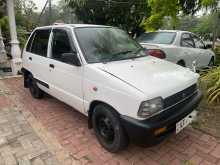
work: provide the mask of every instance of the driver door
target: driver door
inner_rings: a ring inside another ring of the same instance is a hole
[[[74,45],[74,43],[72,39],[72,34],[70,29],[58,28],[56,28],[52,30],[52,32],[51,47],[49,63],[50,82],[51,94],[52,95],[64,102],[70,105],[78,110],[82,112],[84,112],[83,104],[83,100],[82,83],[83,70],[82,66],[76,66],[73,61],[74,59],[79,57],[74,57],[72,56],[77,56],[76,49]],[[63,54],[68,54],[68,58],[67,59],[66,57],[64,61]]]

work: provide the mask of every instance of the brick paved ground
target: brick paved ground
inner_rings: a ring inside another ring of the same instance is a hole
[[[46,128],[47,132],[51,133],[65,149],[69,151],[72,159],[79,164],[121,164],[166,165],[215,165],[220,165],[220,140],[191,128],[188,128],[176,136],[174,135],[161,144],[151,148],[142,148],[134,145],[130,145],[127,150],[117,154],[111,154],[105,151],[98,143],[92,130],[88,130],[87,125],[87,118],[82,115],[70,107],[47,95],[43,100],[35,100],[31,98],[28,90],[23,88],[21,78],[14,78],[3,80],[4,84],[13,91],[17,99],[10,100],[18,104],[23,105],[22,111],[26,112],[31,112],[38,121]],[[6,106],[12,103],[7,101],[8,98],[4,98],[0,103],[1,106]]]
[[[11,106],[10,102],[7,97],[7,96],[11,95],[11,92],[4,90],[1,85],[0,96],[0,165],[18,165],[16,164],[23,165],[47,165],[51,164],[58,165],[60,164],[47,148],[46,146],[38,136],[20,112],[13,106]]]

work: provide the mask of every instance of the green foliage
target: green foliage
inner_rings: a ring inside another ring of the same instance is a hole
[[[84,23],[101,24],[108,25],[117,26],[127,31],[138,32],[136,31],[140,30],[140,26],[142,22],[145,17],[149,17],[150,11],[149,13],[150,9],[148,6],[148,1],[146,0],[142,0],[130,1],[124,0],[104,1],[96,0],[92,1],[88,0],[66,0],[69,6],[73,8],[78,18],[84,22]]]
[[[194,27],[190,29],[191,31],[200,35],[200,36],[204,36],[206,39],[206,35],[208,35],[212,33],[213,33],[213,32],[218,25],[218,14],[216,13],[211,13],[213,14],[203,16],[198,19],[198,24]],[[220,35],[220,30],[217,31],[218,35]]]
[[[54,23],[55,22],[63,22],[68,24],[75,23],[81,23],[77,18],[75,14],[73,9],[66,4],[68,3],[65,3],[65,0],[59,0],[57,4],[53,3],[52,2],[51,15],[50,15],[49,11],[49,7],[47,6],[44,12],[43,12],[41,16],[38,20],[38,24],[41,26],[49,25]]]
[[[151,27],[157,29],[158,29],[162,26],[163,22],[163,18],[166,16],[170,16],[172,18],[173,22],[176,22],[177,18],[177,14],[178,14],[180,8],[179,6],[179,2],[176,0],[149,0],[149,4],[152,10],[151,9],[151,14],[150,18],[146,20],[146,27]]]
[[[181,8],[181,11],[184,13],[182,14],[190,15],[188,14],[194,15],[197,11],[201,9],[202,4],[202,0],[179,0],[179,4]]]
[[[0,20],[3,16],[4,17],[6,5],[5,0],[0,0]]]
[[[147,29],[151,28],[156,30],[162,27],[164,23],[164,18],[169,18],[169,25],[170,29],[175,29],[179,22],[179,17],[177,16],[184,14],[195,14],[195,12],[199,10],[201,6],[201,0],[190,1],[188,0],[149,0],[149,5],[151,9],[151,14],[150,18],[145,19],[145,23],[144,24],[146,28]]]
[[[36,9],[36,4],[32,1],[34,0],[15,0],[15,13],[17,28],[18,38],[20,42],[21,47],[23,47],[26,41],[27,37],[27,33],[33,30],[34,27],[36,27],[36,19],[37,15],[34,10]],[[2,36],[3,34],[5,44],[8,45],[10,41],[10,37],[9,26],[8,18],[6,12],[6,4],[5,0],[0,0],[0,25],[2,29]]]
[[[15,0],[15,6],[16,22],[17,26],[21,26],[27,31],[32,31],[36,26],[36,22],[38,15],[34,10],[36,10],[37,9],[36,4],[32,1],[34,0]]]
[[[219,0],[201,0],[201,2],[202,6],[213,10],[216,10],[218,6]]]
[[[202,75],[200,80],[201,82],[201,87],[206,91],[205,94],[207,101],[210,104],[219,104],[220,102],[220,67],[216,67],[218,68],[215,68]]]
[[[3,38],[4,38],[6,43],[9,42],[10,38],[8,37],[10,36],[9,27],[8,17],[6,16],[2,17],[0,20],[0,24],[2,32]]]
[[[164,26],[168,25],[169,29],[175,29],[178,27],[179,23],[183,17],[183,16],[188,15],[193,15],[198,11],[203,8],[209,9],[209,11],[216,11],[219,1],[219,0],[169,0],[149,0],[149,6],[151,9],[151,15],[150,17],[145,19],[144,24],[147,31],[149,28],[157,30],[158,29],[162,27],[163,27],[164,19],[165,17],[165,22],[169,17],[169,22]],[[184,23],[188,24],[187,22]],[[202,22],[205,23],[205,21]]]
[[[192,16],[187,16],[179,18],[179,21],[176,27],[176,29],[181,30],[190,31],[200,36],[205,40],[207,40],[211,41],[213,37],[212,32],[213,34],[213,32],[217,26],[218,22],[218,18],[216,13],[212,13],[208,15],[204,15],[200,17]],[[161,28],[166,29],[170,29],[172,28],[169,23],[169,19],[165,18],[163,27]],[[218,35],[220,36],[220,28],[218,31]]]

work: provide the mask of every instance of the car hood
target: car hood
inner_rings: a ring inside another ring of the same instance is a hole
[[[99,65],[98,67],[105,72],[117,78],[134,87],[143,93],[145,93],[147,97],[151,98],[160,96],[165,98],[178,92],[196,83],[199,77],[199,75],[195,73],[190,71],[190,70],[169,62],[164,60],[160,60],[160,59],[149,56],[146,57],[133,60],[128,60],[106,63],[108,64]]]

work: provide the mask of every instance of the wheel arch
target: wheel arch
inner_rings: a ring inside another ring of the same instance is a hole
[[[177,64],[182,66],[185,67],[186,67],[186,63],[183,59],[179,59],[181,60],[178,60]]]
[[[28,70],[24,68],[22,68],[21,71],[24,78],[24,87],[27,88],[29,87],[29,83],[28,76],[33,74]]]
[[[107,103],[103,101],[99,100],[93,100],[90,104],[88,112],[88,127],[89,129],[93,128],[92,123],[92,115],[94,111],[94,109],[97,105],[102,104],[106,105],[107,106],[111,107],[112,110],[114,110],[114,112],[118,114],[119,115],[120,115],[115,109],[114,107]]]

